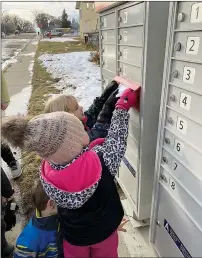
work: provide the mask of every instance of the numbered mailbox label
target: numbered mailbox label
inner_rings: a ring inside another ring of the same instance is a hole
[[[175,181],[171,176],[169,179],[169,186],[172,191],[176,190],[176,185]]]
[[[184,66],[186,67],[184,67],[183,76],[183,81],[186,83],[192,84],[194,83],[195,73],[195,68],[191,67]]]
[[[122,66],[122,72],[125,77],[127,75],[127,71],[126,66]]]
[[[106,27],[107,25],[107,21],[106,16],[103,20],[103,26]]]
[[[127,59],[127,49],[123,49],[123,59]]]
[[[124,31],[123,36],[124,43],[125,42],[127,42],[127,31]]]
[[[127,23],[127,12],[124,12],[123,23]]]
[[[104,40],[107,40],[107,32],[105,32],[104,35]]]
[[[184,145],[179,141],[176,139],[174,145],[174,150],[177,154],[178,152],[178,155],[182,156],[183,154]],[[177,168],[176,166],[175,171]]]
[[[180,96],[180,107],[188,111],[190,110],[191,102],[191,96],[188,95],[184,93],[181,93]]]
[[[176,125],[177,130],[183,134],[186,134],[187,128],[187,121],[179,117],[177,119],[177,127]]]
[[[178,166],[179,166],[177,161],[175,160],[173,160],[172,163],[172,169],[177,177],[179,177],[179,171]]]
[[[198,37],[188,37],[187,40],[186,54],[193,55],[197,55],[198,53],[199,46],[200,42],[200,38]]]
[[[190,22],[193,23],[202,22],[202,3],[195,3],[197,4],[193,4],[191,9],[191,13]]]

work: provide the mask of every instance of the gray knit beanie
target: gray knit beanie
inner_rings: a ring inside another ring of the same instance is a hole
[[[78,118],[71,114],[66,112],[52,112],[54,113],[42,114],[37,116],[33,118],[29,121],[22,117],[14,118],[2,124],[2,136],[8,140],[14,147],[20,147],[25,149],[29,151],[35,151],[39,156],[43,158],[59,164],[62,164],[71,160],[80,153],[83,148],[83,140],[86,133],[83,126],[82,122]]]

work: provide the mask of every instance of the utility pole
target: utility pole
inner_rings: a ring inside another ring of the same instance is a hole
[[[4,24],[4,28],[5,38],[6,36],[6,28],[5,19],[3,23]],[[2,18],[4,14],[7,10],[4,10],[2,13]]]

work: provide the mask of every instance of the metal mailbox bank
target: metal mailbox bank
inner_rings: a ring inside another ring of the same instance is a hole
[[[134,212],[134,217],[140,220],[150,218],[153,183],[156,148],[160,101],[162,84],[164,59],[167,29],[169,2],[119,2],[100,11],[100,38],[101,60],[101,68],[103,88],[116,76],[127,79],[141,86],[140,112],[134,109],[130,111],[130,121],[128,141],[128,145],[125,157],[119,170],[117,180],[129,200]]]
[[[202,2],[171,2],[168,25],[168,31],[163,83],[158,135],[155,175],[155,190],[153,198],[152,219],[150,238],[159,256],[164,257],[202,257],[202,147]]]

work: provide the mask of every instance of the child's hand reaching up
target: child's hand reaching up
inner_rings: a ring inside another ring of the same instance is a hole
[[[129,110],[131,107],[136,106],[138,99],[138,90],[135,91],[129,88],[125,90],[124,91],[121,96],[119,100],[118,100],[116,104],[116,108],[120,109]]]
[[[118,228],[118,231],[125,232],[127,232],[127,230],[123,228],[125,224],[130,220],[123,218],[122,222],[121,223]]]

